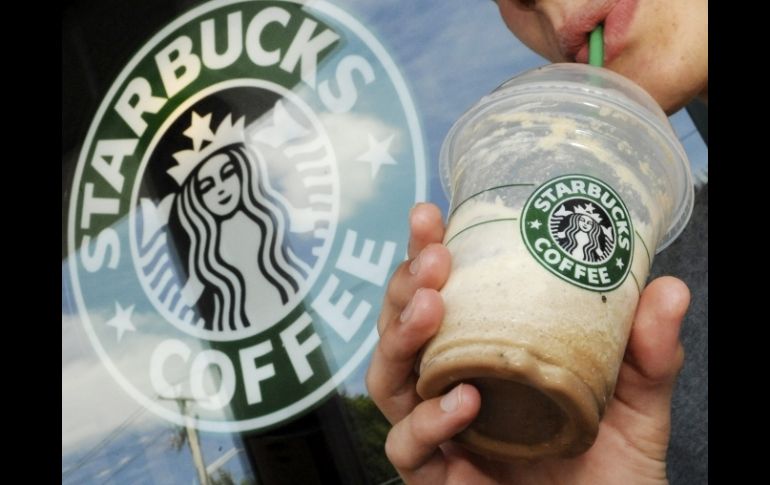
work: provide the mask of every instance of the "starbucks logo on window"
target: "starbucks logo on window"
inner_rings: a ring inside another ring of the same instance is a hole
[[[378,338],[376,320],[388,277],[406,254],[407,229],[403,223],[414,202],[425,199],[426,186],[424,144],[416,111],[402,76],[382,44],[348,13],[325,1],[271,0],[216,0],[199,5],[163,27],[128,60],[98,108],[82,146],[71,187],[67,222],[68,264],[75,302],[85,331],[106,369],[128,394],[156,414],[178,424],[218,432],[265,431],[313,409],[363,366]]]
[[[157,310],[174,326],[192,335],[212,340],[235,340],[264,331],[281,320],[305,295],[326,260],[337,224],[340,184],[333,144],[315,115],[296,95],[276,84],[261,80],[235,80],[213,86],[181,107],[178,117],[151,142],[146,162],[141,165],[136,204],[131,214],[132,246],[138,277]]]
[[[536,189],[526,202],[521,219],[521,231],[526,245],[533,257],[555,275],[577,286],[596,291],[606,291],[617,287],[624,281],[630,270],[633,251],[634,233],[629,213],[621,198],[609,185],[598,179],[584,175],[567,175],[548,181]]]

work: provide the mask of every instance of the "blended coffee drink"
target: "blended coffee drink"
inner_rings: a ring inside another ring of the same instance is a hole
[[[441,152],[442,181],[452,202],[445,243],[452,255],[452,273],[441,292],[447,312],[439,332],[423,349],[417,391],[425,399],[441,395],[460,382],[472,383],[482,392],[479,417],[456,439],[470,449],[496,459],[513,460],[575,455],[589,449],[596,436],[600,420],[613,393],[638,300],[646,282],[654,254],[672,242],[686,225],[692,208],[693,192],[688,160],[667,119],[651,97],[633,82],[608,70],[580,64],[556,64],[530,71],[505,83],[474,106],[452,127]]]

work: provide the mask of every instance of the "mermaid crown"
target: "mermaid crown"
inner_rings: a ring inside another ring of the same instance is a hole
[[[209,113],[202,117],[193,111],[191,125],[182,133],[193,141],[193,149],[183,150],[172,154],[177,163],[166,172],[181,186],[195,168],[214,153],[223,147],[238,143],[244,143],[244,137],[245,117],[241,117],[233,124],[232,117],[229,113],[219,125],[214,133],[210,128],[212,114]],[[204,148],[203,145],[205,141],[209,142]]]
[[[580,205],[576,206],[573,210],[574,213],[588,216],[593,219],[597,223],[601,223],[602,218],[601,215],[594,212],[594,207],[591,203],[587,203],[581,207]]]

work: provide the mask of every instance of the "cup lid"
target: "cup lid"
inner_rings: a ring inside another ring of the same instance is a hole
[[[602,105],[614,105],[639,117],[664,140],[676,160],[674,162],[677,178],[683,186],[675,201],[669,224],[659,242],[656,253],[670,245],[684,229],[691,215],[694,202],[694,191],[689,160],[665,113],[649,93],[630,79],[606,68],[576,63],[555,63],[532,69],[505,81],[489,94],[483,97],[460,117],[449,130],[442,145],[439,158],[441,183],[447,197],[451,199],[451,185],[450,162],[458,156],[456,144],[460,134],[499,102],[521,96],[569,92],[580,98]]]

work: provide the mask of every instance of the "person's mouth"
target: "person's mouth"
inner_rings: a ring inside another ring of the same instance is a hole
[[[231,200],[233,196],[231,194],[219,200],[220,205],[224,206],[225,205]]]
[[[596,10],[582,12],[571,17],[557,33],[561,53],[569,62],[588,63],[588,38],[590,34],[599,24],[603,24],[604,56],[604,63],[608,64],[623,51],[627,43],[627,33],[637,7],[638,0],[618,0],[608,2]]]

